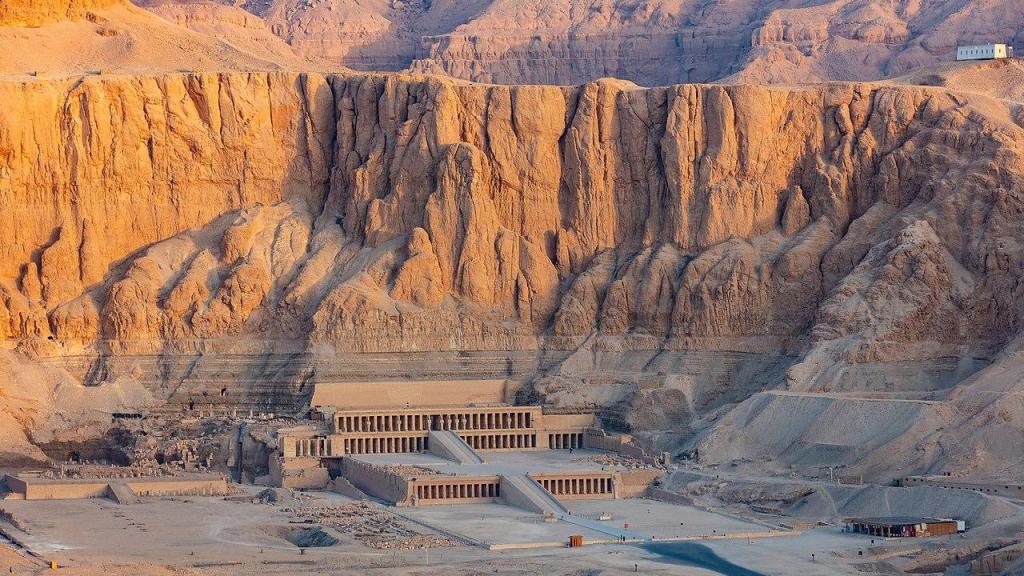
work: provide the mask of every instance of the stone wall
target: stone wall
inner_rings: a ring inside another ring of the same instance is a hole
[[[319,383],[315,385],[311,406],[332,406],[347,410],[360,409],[402,409],[412,406],[465,406],[473,404],[497,404],[506,402],[509,396],[507,392],[508,381],[497,380],[432,380]]]
[[[109,479],[76,479],[58,480],[23,478],[7,475],[6,481],[8,487],[28,500],[82,499],[108,497],[112,483],[116,482],[129,487],[136,496],[218,495],[225,495],[228,491],[226,480],[222,477],[200,478],[147,478]]]
[[[383,467],[359,461],[352,458],[342,458],[340,468],[344,476],[357,488],[370,495],[401,506],[411,505],[412,499],[409,490],[409,482],[404,478],[390,471]]]

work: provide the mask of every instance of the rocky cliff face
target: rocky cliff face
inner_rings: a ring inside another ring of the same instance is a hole
[[[742,347],[788,347],[793,339],[865,338],[890,342],[913,341],[943,325],[935,346],[1009,335],[1019,313],[1011,274],[988,274],[988,265],[1013,270],[1019,256],[1005,245],[1014,228],[1009,215],[966,228],[949,214],[976,206],[1016,206],[1019,126],[991,119],[956,96],[934,89],[845,85],[801,90],[688,86],[642,90],[609,81],[570,88],[480,86],[392,76],[334,77],[282,73],[11,83],[3,87],[4,182],[13,217],[1,224],[7,299],[42,316],[8,322],[10,339],[55,334],[84,341],[177,340],[173,335],[207,338],[240,329],[257,310],[285,306],[299,322],[310,322],[311,338],[342,348],[379,351],[419,341],[426,348],[517,348],[542,335],[564,344],[596,334],[634,337],[648,347],[731,341]],[[911,295],[916,312],[885,325],[864,321],[864,308],[882,311]],[[218,311],[221,321],[167,327],[192,306]],[[875,286],[906,286],[920,276],[921,289],[879,293]],[[969,310],[972,321],[952,331],[949,323]],[[275,335],[280,327],[263,326],[257,332]]]
[[[748,394],[754,382],[811,392],[836,391],[880,364],[915,363],[928,367],[952,358],[988,358],[1018,331],[1024,307],[1020,216],[1024,209],[1024,133],[1016,105],[929,88],[841,84],[794,89],[684,85],[646,90],[610,80],[573,88],[485,86],[409,76],[254,73],[42,80],[0,83],[0,194],[9,217],[0,222],[0,338],[31,358],[86,358],[78,379],[94,384],[139,380],[139,368],[118,369],[118,357],[276,354],[445,350],[575,350],[691,354],[704,351],[757,356],[769,364],[737,363],[737,389],[711,379],[715,365],[689,383],[660,374],[661,391],[589,397],[593,403],[668,406],[668,412],[636,427],[686,426],[692,416]],[[601,365],[576,357],[537,389],[555,399]],[[311,372],[297,375],[281,393],[299,394]],[[581,397],[563,394],[569,406]]]
[[[52,21],[84,18],[89,10],[95,9],[122,3],[124,0],[6,0],[0,7],[0,26],[37,26]]]
[[[328,0],[312,3],[299,0],[270,0],[241,4],[265,20],[272,31],[304,55],[363,70],[414,70],[478,81],[510,84],[535,83],[562,85],[581,83],[604,77],[621,78],[649,86],[689,82],[729,81],[784,84],[828,80],[868,80],[902,74],[923,66],[952,60],[956,44],[1001,42],[1020,44],[1024,15],[1012,0],[957,0],[949,2],[914,2],[846,1],[799,6],[779,0],[698,3],[679,0],[506,0],[382,1]],[[194,4],[196,0],[138,0],[145,5]]]

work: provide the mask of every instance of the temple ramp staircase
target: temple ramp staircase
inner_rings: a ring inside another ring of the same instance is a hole
[[[551,515],[558,519],[575,525],[611,536],[618,540],[634,542],[651,541],[650,535],[619,528],[606,522],[596,521],[573,514],[537,482],[526,474],[518,475],[501,475],[501,490],[502,496],[506,503],[541,514]]]
[[[460,464],[482,464],[484,461],[475,450],[470,447],[459,435],[452,431],[430,431],[428,443],[429,451],[440,457],[454,461]]]
[[[500,490],[503,498],[508,504],[541,514],[552,514],[559,518],[568,514],[568,510],[552,495],[534,480],[525,474],[511,475],[501,475]]]

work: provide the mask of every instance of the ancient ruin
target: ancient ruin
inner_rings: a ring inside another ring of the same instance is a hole
[[[593,414],[545,414],[541,406],[513,406],[506,402],[512,395],[505,380],[479,381],[468,380],[317,384],[312,395],[311,424],[277,430],[278,450],[271,457],[271,483],[286,488],[328,488],[337,478],[396,506],[492,502],[502,502],[542,513],[550,510],[520,492],[508,472],[494,473],[502,453],[557,450],[570,455],[579,450],[627,451],[651,464],[655,461],[620,435],[610,435],[599,428]],[[516,479],[541,488],[557,498],[615,498],[643,496],[649,483],[661,474],[661,470],[597,471],[588,466],[575,469],[572,458],[560,463],[544,462],[544,471],[530,471],[528,463],[518,462],[513,466]],[[427,455],[459,464],[440,467],[441,473],[427,466],[394,468],[404,462],[402,455]],[[416,398],[430,398],[430,405],[418,405]],[[361,458],[383,454],[385,458]]]

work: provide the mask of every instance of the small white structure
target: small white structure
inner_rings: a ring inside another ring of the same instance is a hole
[[[987,60],[1007,58],[1012,49],[1008,48],[1006,44],[988,44],[984,45],[960,46],[957,49],[956,61],[975,60]]]

